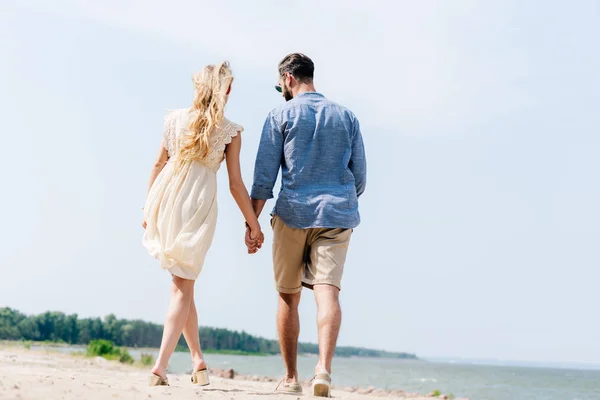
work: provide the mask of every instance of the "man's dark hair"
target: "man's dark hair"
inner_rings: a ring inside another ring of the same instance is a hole
[[[278,67],[280,76],[284,76],[288,71],[297,81],[307,83],[312,82],[314,74],[314,64],[312,60],[304,54],[298,53],[293,53],[288,55],[280,62]]]

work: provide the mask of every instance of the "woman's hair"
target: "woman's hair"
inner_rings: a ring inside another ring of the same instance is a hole
[[[180,148],[177,159],[180,165],[192,160],[201,161],[206,158],[210,150],[210,138],[212,132],[224,118],[224,109],[227,101],[228,91],[233,80],[233,76],[228,62],[223,62],[217,65],[209,65],[193,76],[195,96],[190,112],[189,134],[185,135],[181,138]]]

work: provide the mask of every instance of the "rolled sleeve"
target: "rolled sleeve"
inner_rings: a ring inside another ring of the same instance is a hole
[[[263,200],[268,200],[273,198],[274,197],[273,192],[273,188],[262,187],[257,185],[257,184],[252,185],[251,196],[252,199]]]
[[[267,200],[274,197],[273,190],[279,171],[283,154],[283,135],[279,126],[272,112],[267,117],[263,128],[255,165],[254,176],[254,181],[251,192],[251,198],[259,200]]]

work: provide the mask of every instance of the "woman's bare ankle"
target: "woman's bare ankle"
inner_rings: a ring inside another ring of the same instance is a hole
[[[192,356],[192,360],[193,368],[194,371],[202,370],[207,368],[206,362],[204,361],[202,352],[200,354]]]
[[[155,364],[155,366],[151,369],[151,373],[160,377],[164,379],[165,377],[166,379],[167,372],[166,368],[164,368],[157,364]]]

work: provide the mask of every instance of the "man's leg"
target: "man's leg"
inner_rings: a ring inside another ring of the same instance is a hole
[[[316,367],[315,374],[324,373],[330,374],[332,370],[332,361],[341,324],[342,314],[339,299],[339,294],[340,290],[337,287],[329,285],[315,285],[313,288],[317,304],[317,317],[318,333],[319,355],[319,361]]]
[[[307,230],[290,228],[279,217],[273,217],[272,224],[274,233],[273,240],[273,264],[276,289],[279,293],[277,316],[277,326],[281,351],[286,369],[286,377],[280,384],[277,390],[281,392],[294,393],[301,393],[302,389],[298,383],[297,362],[297,350],[299,331],[300,330],[298,308],[301,295],[303,269],[305,265],[305,257]]]
[[[279,300],[277,314],[277,325],[280,347],[286,370],[286,382],[298,382],[297,363],[297,357],[298,341],[300,326],[298,309],[301,292],[289,294],[283,293],[279,293]]]
[[[317,317],[319,348],[319,361],[316,367],[316,374],[326,373],[328,376],[332,371],[332,361],[341,324],[342,315],[339,300],[339,295],[344,266],[352,232],[352,229],[321,229],[311,232],[308,241],[310,248],[310,257],[303,278],[303,284],[314,290],[317,307]]]

